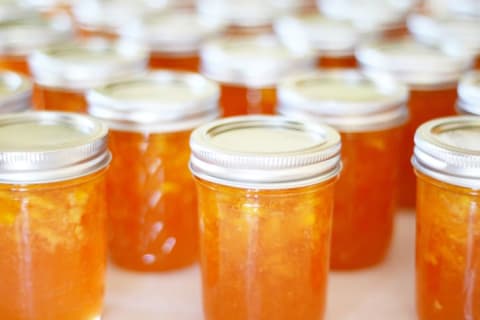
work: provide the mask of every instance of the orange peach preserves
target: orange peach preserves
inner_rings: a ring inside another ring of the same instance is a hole
[[[332,269],[355,269],[369,267],[382,262],[388,251],[392,237],[398,176],[398,151],[402,145],[403,126],[407,119],[408,113],[406,106],[408,92],[405,86],[389,78],[377,79],[353,70],[320,71],[289,77],[279,84],[279,112],[285,116],[329,124],[341,133],[343,170],[336,187],[333,224],[331,265]]]
[[[191,141],[192,151],[191,168],[196,177],[199,197],[200,231],[200,257],[202,273],[204,314],[206,320],[218,320],[222,319],[241,320],[247,319],[264,320],[272,319],[285,320],[295,319],[314,320],[323,319],[325,308],[327,279],[328,275],[334,186],[339,167],[339,148],[340,138],[334,130],[323,126],[307,125],[277,117],[257,116],[231,117],[194,130]]]
[[[480,202],[478,166],[480,162],[479,153],[480,121],[475,117],[450,117],[427,123],[417,131],[414,162],[418,178],[417,201],[416,283],[417,301],[417,312],[420,320],[472,319],[480,319]],[[432,157],[438,160],[435,162],[431,161]]]
[[[207,77],[220,83],[221,87],[221,105],[224,117],[251,114],[274,114],[276,103],[276,86],[281,78],[293,72],[309,70],[315,68],[315,58],[310,52],[301,50],[293,51],[284,46],[273,35],[264,35],[260,36],[246,36],[224,37],[209,41],[202,47],[201,54],[202,73]]]
[[[27,58],[34,50],[39,49],[62,42],[69,40],[73,34],[71,23],[66,17],[58,17],[46,18],[38,14],[31,13],[15,19],[0,20],[0,37],[2,40],[0,43],[0,70],[7,70],[17,72],[26,75],[30,75]]]
[[[103,85],[123,77],[128,77],[145,71],[148,58],[146,51],[137,45],[120,42],[110,42],[97,39],[97,41],[83,42],[72,42],[35,51],[29,58],[29,64],[35,84],[34,95],[34,108],[41,110],[55,110],[73,112],[86,112],[87,104],[85,98],[85,92],[89,89]]]
[[[354,54],[355,47],[362,39],[365,35],[350,22],[343,20],[333,18],[329,18],[318,13],[306,13],[293,16],[289,16],[278,19],[275,25],[275,30],[282,42],[286,43],[293,47],[300,47],[305,45],[314,50],[317,56],[317,67],[321,69],[350,68],[355,68],[357,64]]]
[[[168,69],[173,70],[198,72],[200,65],[199,51],[202,44],[205,40],[219,34],[223,29],[222,24],[213,20],[202,19],[198,14],[187,9],[182,10],[176,9],[150,14],[128,24],[121,32],[122,37],[143,43],[150,48],[150,61],[149,65],[151,69]]]
[[[194,73],[158,71],[132,79],[105,86],[89,93],[89,112],[110,123],[110,147],[114,158],[108,174],[107,192],[109,205],[110,251],[113,262],[122,267],[140,271],[158,271],[183,267],[191,264],[198,259],[198,238],[197,200],[193,178],[188,170],[189,152],[189,139],[191,131],[197,125],[215,118],[218,114],[217,102],[219,91],[217,85]]]
[[[88,320],[99,319],[102,310],[106,261],[106,233],[105,168],[110,158],[105,142],[107,131],[102,125],[87,118],[74,118],[66,115],[39,113],[27,114],[0,116],[0,151],[2,155],[0,179],[0,277],[0,318],[7,320],[33,320],[56,319]],[[13,156],[35,169],[31,170],[7,161]],[[24,131],[32,132],[32,136],[25,140]],[[16,155],[7,155],[16,149]]]
[[[365,71],[372,74],[388,73],[409,86],[410,90],[409,107],[410,119],[406,126],[404,133],[404,145],[400,154],[400,174],[398,200],[401,208],[410,209],[414,208],[416,191],[415,180],[410,161],[413,148],[413,137],[416,129],[426,121],[440,117],[455,114],[456,88],[459,78],[471,65],[471,60],[469,56],[459,55],[421,44],[410,38],[403,38],[396,40],[383,40],[371,42],[363,45],[357,50],[357,58]]]

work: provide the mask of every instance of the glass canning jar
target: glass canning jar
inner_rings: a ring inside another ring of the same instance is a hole
[[[105,219],[106,213],[105,190],[105,170],[111,158],[107,148],[107,129],[103,124],[85,116],[72,114],[40,112],[32,113],[4,114],[0,116],[0,293],[2,300],[0,307],[0,318],[26,320],[62,319],[81,320],[99,319],[102,311],[106,257],[106,244]]]
[[[480,318],[480,251],[480,122],[476,116],[459,116],[433,120],[421,126],[415,135],[415,150],[413,162],[418,177],[417,204],[416,276],[417,313],[420,320],[469,319],[476,319]]]
[[[122,267],[140,271],[158,271],[183,267],[196,261],[198,249],[198,236],[197,205],[194,182],[188,168],[190,154],[189,139],[192,129],[217,117],[219,89],[216,84],[194,73],[158,71],[108,85],[89,92],[88,99],[90,114],[105,121],[110,126],[110,146],[113,156],[112,164],[107,175],[107,194],[109,206],[110,252],[113,262]]]
[[[16,73],[5,71],[0,71],[0,114],[20,112],[29,110],[32,106],[32,85],[31,81],[22,75]]]
[[[199,50],[204,41],[221,33],[224,27],[217,22],[203,18],[191,10],[183,10],[175,9],[146,15],[136,21],[128,24],[120,30],[121,37],[141,43],[148,47],[150,51],[150,68],[155,69],[171,69],[173,70],[199,72]]]
[[[221,99],[220,103],[225,117],[238,115],[255,114],[274,114],[276,105],[276,86],[282,77],[294,72],[314,69],[316,60],[314,55],[307,50],[293,50],[281,44],[275,36],[267,35],[260,36],[239,36],[223,37],[207,42],[201,49],[201,66],[202,72],[206,77],[221,83]]]
[[[201,267],[202,271],[204,312],[206,320],[244,320],[248,319],[263,320],[271,319],[282,320],[300,319],[307,320],[318,320],[323,318],[328,274],[334,186],[340,167],[340,136],[336,131],[326,126],[296,121],[280,117],[266,116],[243,116],[220,120],[201,127],[193,132],[191,139],[192,156],[190,166],[196,179],[199,199]]]
[[[480,115],[480,72],[476,71],[467,74],[462,77],[458,87],[457,113],[464,115]]]
[[[73,31],[71,23],[68,17],[64,16],[59,16],[47,18],[37,14],[32,14],[24,17],[5,21],[0,21],[0,69],[13,71],[28,75],[30,74],[27,60],[28,56],[35,50],[69,40],[73,37]]]
[[[403,38],[394,40],[382,40],[372,41],[364,44],[357,49],[357,58],[364,71],[371,74],[388,74],[407,84],[410,91],[409,104],[410,119],[406,126],[404,133],[404,144],[398,155],[401,159],[400,168],[399,206],[403,208],[413,209],[415,205],[415,177],[411,168],[410,158],[413,147],[413,139],[416,129],[423,123],[432,119],[455,114],[455,105],[457,97],[457,84],[462,74],[471,67],[471,57],[449,53],[417,42],[410,38]]]
[[[318,61],[317,65],[320,69],[343,68],[352,68],[357,65],[354,53],[355,48],[359,42],[367,36],[355,27],[351,22],[344,20],[329,18],[318,13],[306,13],[295,15],[282,17],[275,22],[274,27],[276,33],[282,42],[291,47],[298,47],[305,46],[311,49],[316,53]]]
[[[342,139],[342,156],[343,170],[336,187],[333,222],[331,265],[332,269],[356,269],[369,267],[382,262],[388,251],[392,237],[396,199],[399,166],[398,151],[402,146],[403,127],[408,117],[407,107],[408,91],[404,85],[390,78],[373,78],[352,69],[348,70],[321,71],[299,75],[286,79],[279,84],[279,113],[291,118],[304,119],[328,124],[340,132]]]
[[[85,112],[87,105],[85,98],[85,91],[114,81],[140,73],[145,72],[149,54],[142,48],[133,43],[120,41],[116,42],[99,41],[76,42],[66,43],[35,51],[29,58],[29,65],[35,82],[34,95],[34,105],[36,109],[45,110],[56,110],[74,112]]]

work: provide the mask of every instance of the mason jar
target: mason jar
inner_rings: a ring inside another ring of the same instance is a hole
[[[150,60],[149,64],[151,69],[169,69],[173,70],[199,72],[199,51],[202,44],[208,39],[220,34],[223,29],[223,25],[217,22],[203,18],[191,10],[182,10],[176,9],[142,16],[142,18],[128,24],[120,30],[120,34],[123,38],[135,41],[143,44],[149,48],[150,52]]]
[[[419,128],[415,137],[415,150],[413,161],[417,176],[417,229],[416,252],[416,279],[417,313],[420,320],[466,319],[480,319],[480,283],[478,257],[480,257],[480,182],[480,119],[474,116],[459,116],[437,119],[426,123]]]
[[[281,117],[267,116],[244,116],[219,120],[203,126],[193,132],[190,143],[192,151],[190,167],[196,179],[199,198],[200,230],[200,257],[202,274],[204,315],[206,320],[243,319],[265,320],[270,319],[292,319],[315,320],[323,319],[329,263],[330,241],[335,182],[340,169],[340,136],[336,131],[326,126],[301,122]]]
[[[0,313],[3,319],[63,319],[80,320],[99,319],[101,315],[105,283],[106,253],[106,231],[105,170],[111,158],[107,147],[107,129],[103,124],[85,116],[72,114],[39,112],[0,115],[0,237],[0,294],[2,298]]]
[[[32,84],[30,80],[24,76],[16,73],[5,71],[0,71],[0,114],[9,113],[21,112],[30,110],[32,107]]]
[[[85,112],[87,105],[85,97],[85,91],[127,77],[144,72],[148,61],[148,54],[144,48],[132,43],[123,41],[111,42],[100,40],[101,41],[71,42],[62,44],[35,51],[29,58],[29,65],[35,82],[34,97],[34,105],[37,110],[54,110],[74,112]]]
[[[89,92],[88,99],[90,114],[106,122],[110,128],[110,146],[113,156],[112,164],[107,175],[107,190],[110,236],[110,254],[114,263],[125,268],[140,271],[159,271],[184,267],[197,260],[198,246],[197,200],[194,183],[188,168],[190,154],[189,139],[192,130],[202,124],[214,119],[218,116],[218,103],[219,89],[216,84],[194,73],[158,71],[104,86]]]
[[[225,117],[238,115],[255,114],[274,114],[276,107],[276,87],[281,78],[293,72],[315,69],[316,57],[308,50],[293,50],[282,44],[273,35],[263,35],[261,36],[234,36],[217,38],[206,43],[201,49],[201,72],[208,78],[220,83],[221,89],[221,98],[220,103]]]
[[[390,78],[376,78],[370,77],[354,69],[346,70],[322,71],[294,76],[284,80],[279,87],[279,113],[292,118],[309,120],[330,125],[341,133],[343,170],[336,187],[332,239],[331,268],[338,270],[346,270],[370,267],[382,262],[388,252],[392,238],[396,200],[399,164],[398,151],[402,146],[403,127],[407,120],[408,112],[406,105],[408,91],[405,86]]]
[[[455,107],[457,96],[457,84],[462,74],[471,67],[471,57],[467,55],[458,55],[419,43],[410,38],[404,38],[395,40],[378,40],[365,43],[357,49],[357,58],[363,70],[371,74],[388,74],[409,85],[410,95],[408,104],[410,115],[410,119],[404,131],[404,144],[397,155],[402,158],[400,163],[399,198],[399,204],[401,208],[411,209],[415,208],[415,177],[412,171],[410,159],[413,148],[413,139],[416,129],[423,123],[432,119],[455,114]]]

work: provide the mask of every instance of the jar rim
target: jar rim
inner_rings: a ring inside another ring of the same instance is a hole
[[[0,88],[2,88],[2,93],[0,96],[0,107],[1,113],[5,113],[25,111],[31,108],[31,100],[33,87],[31,81],[26,77],[17,73],[6,71],[0,71]]]

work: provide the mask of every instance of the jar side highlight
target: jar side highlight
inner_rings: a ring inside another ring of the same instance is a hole
[[[480,318],[480,277],[476,276],[480,271],[480,191],[456,186],[441,182],[417,171],[418,180],[416,261],[417,311],[420,320],[467,319],[475,319]]]
[[[0,319],[69,319],[76,320],[95,319],[101,315],[103,301],[106,260],[106,238],[105,225],[106,211],[105,190],[105,169],[91,175],[63,182],[35,185],[0,185],[0,276],[2,302],[0,306]]]
[[[59,111],[83,113],[86,113],[87,107],[87,101],[83,92],[67,90],[60,88],[47,87],[35,83],[33,95],[33,105],[36,110]]]
[[[188,169],[190,132],[180,132],[151,134],[110,130],[109,144],[113,157],[108,176],[108,186],[107,191],[109,206],[110,244],[110,253],[113,260],[119,266],[138,271],[159,271],[183,267],[191,264],[197,259],[198,241],[197,204],[194,181]]]
[[[221,91],[220,104],[222,108],[224,117],[252,114],[275,114],[277,102],[276,88],[269,87],[259,88],[248,87],[237,85],[225,84],[221,84]]]
[[[379,263],[384,259],[390,246],[393,230],[394,215],[396,207],[396,197],[398,177],[398,165],[399,161],[397,152],[401,148],[403,131],[403,126],[381,131],[342,133],[342,157],[343,169],[336,187],[332,243],[331,268],[339,270],[349,270],[369,267]]]
[[[403,144],[400,162],[400,173],[398,199],[399,207],[405,209],[411,209],[415,208],[416,196],[416,181],[415,176],[412,170],[411,159],[414,147],[414,136],[416,131],[420,125],[430,120],[456,114],[455,108],[457,97],[457,91],[455,85],[438,88],[424,88],[426,89],[412,87],[410,90],[410,97],[408,102],[410,114],[410,119],[405,128],[404,133]]]
[[[266,320],[271,319],[285,320],[294,319],[314,320],[323,318],[325,307],[326,290],[329,265],[330,242],[335,178],[314,186],[288,190],[252,190],[229,187],[205,181],[197,178],[197,188],[199,197],[201,266],[203,285],[203,302],[206,319],[212,320],[229,319],[233,320],[250,319]]]

